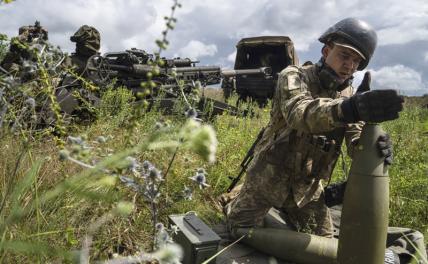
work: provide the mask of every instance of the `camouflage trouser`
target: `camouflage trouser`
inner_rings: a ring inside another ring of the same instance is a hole
[[[299,208],[294,201],[290,185],[290,177],[282,166],[272,164],[268,162],[262,157],[255,162],[252,167],[248,170],[246,179],[240,192],[225,208],[225,212],[228,224],[231,229],[238,227],[263,227],[263,220],[270,208],[274,207],[279,209],[284,212],[288,224],[299,231],[313,233],[321,236],[332,237],[332,227],[330,214],[328,209],[325,204],[323,196],[316,200],[314,200]]]

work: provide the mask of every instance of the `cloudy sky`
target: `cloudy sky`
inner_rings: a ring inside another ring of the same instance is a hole
[[[355,17],[365,20],[378,31],[378,47],[368,68],[373,74],[373,89],[389,88],[398,89],[402,94],[419,95],[428,93],[428,0],[351,0],[239,0],[181,0],[182,8],[177,11],[176,16],[178,20],[176,27],[169,35],[170,47],[163,55],[170,57],[175,56],[188,57],[200,60],[200,65],[219,65],[224,68],[233,67],[236,43],[243,37],[267,35],[286,35],[291,37],[295,44],[301,64],[307,60],[315,61],[319,60],[321,44],[316,40],[329,26],[346,17]],[[118,51],[135,47],[151,52],[156,49],[155,40],[161,36],[160,32],[164,29],[164,17],[170,13],[171,0],[17,0],[11,4],[0,5],[0,32],[12,36],[16,36],[19,26],[32,24],[38,19],[44,27],[48,29],[50,41],[70,53],[75,46],[68,39],[82,24],[94,25],[100,31],[102,38],[102,52]],[[359,83],[362,73],[356,75],[355,84]]]

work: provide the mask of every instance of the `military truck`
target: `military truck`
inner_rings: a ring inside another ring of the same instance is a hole
[[[232,93],[236,92],[241,100],[245,100],[250,99],[257,102],[262,106],[266,104],[267,100],[272,98],[273,96],[279,72],[286,67],[290,65],[298,65],[298,58],[292,40],[286,36],[261,36],[257,37],[243,38],[236,45],[237,50],[235,59],[234,70],[227,74],[223,74],[222,87],[225,98],[229,98]]]

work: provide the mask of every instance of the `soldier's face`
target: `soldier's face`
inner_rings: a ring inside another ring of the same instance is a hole
[[[352,76],[358,68],[359,65],[362,59],[356,52],[351,49],[344,47],[336,45],[327,45],[323,50],[323,55],[325,59],[325,63],[331,67],[336,73],[339,77],[339,79],[343,82]]]

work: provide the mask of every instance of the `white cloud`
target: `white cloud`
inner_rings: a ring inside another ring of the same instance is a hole
[[[147,1],[131,0],[125,1],[103,0],[91,0],[87,1],[83,0],[65,1],[41,0],[21,0],[1,7],[0,25],[5,29],[7,34],[12,35],[16,35],[18,28],[23,25],[33,24],[35,20],[39,20],[44,27],[48,29],[51,42],[60,46],[65,50],[70,51],[74,49],[74,44],[69,41],[69,37],[82,25],[85,24],[93,26],[100,31],[102,46],[105,51],[116,51],[126,49],[132,47],[126,45],[132,45],[140,48],[151,49],[155,48],[154,39],[160,37],[163,24],[163,15],[169,14],[169,7],[162,4],[158,4],[154,5],[154,1]]]
[[[381,68],[377,70],[370,69],[372,76],[372,81],[371,85],[372,89],[393,89],[398,90],[401,94],[412,95],[420,95],[428,92],[428,88],[427,84],[423,82],[421,73],[418,72],[411,68],[407,67],[403,65],[395,65],[393,66],[386,66]],[[364,72],[358,72],[355,76],[354,86],[357,87],[361,81],[363,76]]]
[[[236,56],[237,52],[235,50],[234,52],[228,55],[227,58],[228,61],[234,63],[235,61]]]
[[[184,47],[178,50],[178,56],[183,57],[188,57],[192,59],[198,59],[201,57],[208,56],[212,57],[213,56],[217,53],[217,46],[214,44],[204,44],[203,42],[196,40],[192,40]]]
[[[327,0],[323,1],[303,0],[243,0],[239,1],[221,0],[185,0],[182,7],[176,11],[177,24],[175,29],[168,34],[169,49],[161,55],[168,57],[175,56],[201,58],[201,64],[214,64],[224,67],[233,67],[235,45],[241,38],[265,35],[285,35],[291,37],[302,62],[308,60],[316,61],[320,55],[320,44],[317,39],[329,26],[346,17],[355,17],[365,20],[378,31],[378,47],[371,65],[379,69],[383,67],[388,69],[399,64],[419,72],[422,79],[419,86],[427,82],[428,70],[426,63],[428,59],[428,52],[424,53],[428,37],[428,1],[424,0],[361,0],[347,1]],[[38,19],[49,31],[49,37],[52,43],[60,46],[67,51],[74,51],[74,44],[69,41],[69,37],[83,24],[95,26],[100,31],[102,39],[102,52],[118,51],[135,47],[151,52],[157,50],[155,40],[161,37],[161,32],[164,28],[164,16],[170,15],[172,1],[144,0],[75,0],[71,1],[61,0],[19,0],[7,5],[0,5],[0,32],[15,36],[20,26],[32,24]],[[391,44],[398,45],[393,49],[398,51],[391,59],[385,52]],[[420,41],[418,50],[410,48],[416,41]],[[420,60],[409,60],[417,55]]]

